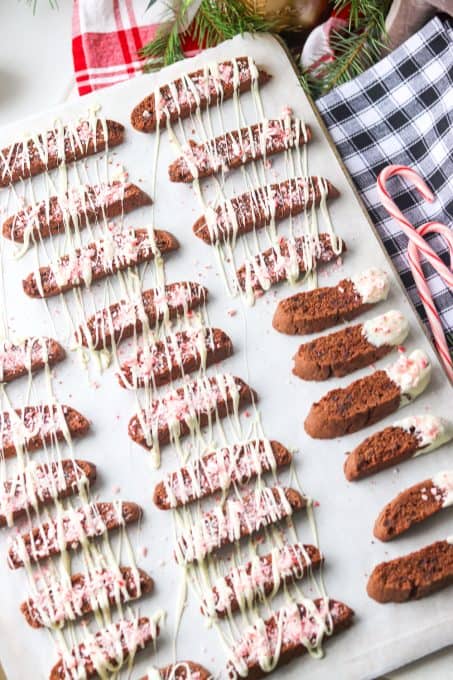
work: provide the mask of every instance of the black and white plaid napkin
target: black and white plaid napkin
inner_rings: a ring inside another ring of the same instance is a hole
[[[401,178],[392,178],[388,184],[392,197],[407,218],[417,227],[429,220],[436,220],[453,228],[453,26],[449,19],[435,17],[402,45],[364,73],[317,100],[316,104],[381,236],[382,240],[422,318],[426,323],[426,316],[412,277],[407,258],[407,238],[380,204],[376,188],[376,180],[380,171],[389,164],[400,164],[412,166],[425,180],[436,196],[436,202],[428,203]],[[453,348],[453,294],[430,265],[424,261],[423,269],[446,332],[450,348]],[[428,242],[447,264],[449,260],[445,242],[437,235],[427,236]]]

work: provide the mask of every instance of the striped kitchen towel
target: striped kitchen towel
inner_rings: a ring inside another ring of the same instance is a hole
[[[393,164],[411,166],[424,178],[437,198],[433,203],[426,202],[415,189],[399,178],[393,179],[387,184],[392,196],[403,213],[415,227],[431,220],[453,227],[453,25],[448,18],[435,17],[403,44],[361,75],[333,90],[316,102],[335,144],[365,203],[372,219],[421,317],[426,323],[426,316],[411,273],[407,257],[407,238],[380,203],[376,187],[377,176],[386,165]],[[423,262],[422,267],[443,325],[451,349],[453,349],[453,293],[428,263]],[[430,244],[445,262],[449,264],[447,245],[440,235],[427,236]]]

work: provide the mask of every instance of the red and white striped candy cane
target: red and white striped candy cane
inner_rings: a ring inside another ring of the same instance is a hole
[[[377,184],[378,192],[383,205],[391,216],[396,220],[401,228],[408,237],[408,258],[412,273],[433,334],[434,341],[444,365],[449,378],[453,383],[453,363],[439,314],[434,304],[431,293],[420,265],[420,254],[424,256],[443,279],[449,288],[453,288],[453,273],[452,269],[453,257],[453,234],[447,226],[437,222],[428,222],[416,228],[407,220],[391,198],[386,186],[387,179],[394,176],[401,176],[412,182],[424,198],[430,202],[434,201],[434,195],[421,177],[410,167],[398,165],[390,165],[382,170],[378,177]],[[423,238],[427,233],[438,233],[446,240],[450,256],[450,268],[447,266]]]

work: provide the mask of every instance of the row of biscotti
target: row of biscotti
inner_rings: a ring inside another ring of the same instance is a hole
[[[306,432],[316,437],[339,436],[373,423],[417,397],[427,387],[430,371],[429,362],[425,354],[417,350],[407,358],[403,355],[384,371],[377,371],[368,377],[356,381],[346,388],[333,390],[313,406],[305,423]],[[408,332],[407,322],[399,312],[392,311],[371,320],[316,339],[302,345],[295,356],[294,373],[305,380],[324,380],[332,375],[342,376],[376,361],[404,341]],[[300,294],[281,303],[274,318],[274,326],[282,332],[304,334],[323,329],[356,316],[364,310],[364,303],[372,304],[386,297],[388,288],[383,274],[375,271],[371,278],[368,273],[355,279],[342,281],[336,287]],[[453,424],[435,416],[426,414],[406,418],[368,437],[348,455],[344,466],[346,478],[351,481],[363,478],[414,457],[438,448],[453,438]],[[399,602],[422,597],[453,583],[453,548],[448,539],[428,546],[417,552],[377,565],[369,579],[367,589],[370,596],[380,602]],[[446,470],[402,492],[383,509],[376,521],[374,535],[384,541],[393,539],[452,504],[453,474]]]

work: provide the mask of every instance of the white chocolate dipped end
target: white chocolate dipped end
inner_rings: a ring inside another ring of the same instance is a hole
[[[442,418],[428,414],[411,416],[394,423],[394,427],[399,427],[416,435],[419,442],[419,447],[414,455],[414,457],[434,450],[442,446],[453,438],[453,423]]]
[[[423,393],[430,381],[431,375],[431,365],[427,355],[423,350],[414,350],[409,356],[402,352],[396,362],[387,367],[385,370],[389,378],[399,387],[401,394],[400,408],[409,403]]]
[[[374,304],[386,299],[388,295],[390,284],[388,275],[384,270],[373,267],[355,276],[350,278],[356,290],[362,299],[364,304]]]
[[[387,312],[363,323],[362,330],[362,334],[368,342],[376,347],[380,347],[384,345],[398,346],[402,344],[408,335],[409,329],[409,325],[407,319],[397,310],[391,310]]]
[[[442,495],[442,509],[453,505],[453,470],[449,471],[443,471],[436,474],[431,479],[435,488],[432,492],[433,494],[438,488]]]

